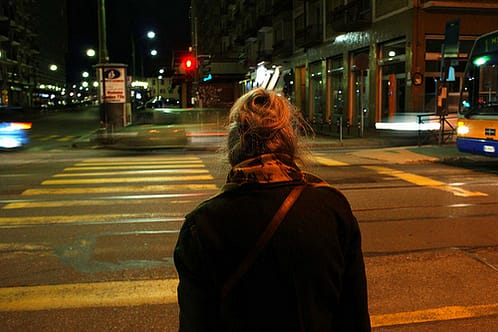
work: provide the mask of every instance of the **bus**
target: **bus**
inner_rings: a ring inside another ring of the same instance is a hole
[[[458,150],[462,152],[493,157],[498,157],[498,136],[496,135],[498,123],[498,30],[481,36],[477,38],[470,53],[465,72],[461,91],[458,111],[457,132],[457,137],[456,142]]]

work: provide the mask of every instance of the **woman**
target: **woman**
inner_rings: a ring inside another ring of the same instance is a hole
[[[357,222],[345,197],[316,176],[304,172],[296,165],[298,133],[303,127],[299,114],[286,98],[272,91],[255,89],[242,96],[230,109],[227,155],[232,168],[220,193],[202,203],[186,216],[175,250],[174,259],[179,276],[178,297],[180,309],[180,331],[370,331],[370,322],[367,304],[367,291],[360,232]],[[302,192],[272,235],[256,250],[256,243],[288,195],[294,188],[302,188]]]

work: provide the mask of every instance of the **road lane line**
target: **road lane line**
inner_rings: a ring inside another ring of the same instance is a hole
[[[347,166],[350,164],[332,159],[314,155],[313,158],[319,163],[326,166],[334,166],[332,167],[339,166]]]
[[[149,304],[159,304],[176,303],[176,288],[178,283],[178,279],[168,279],[164,280],[126,281],[70,284],[0,288],[0,311],[25,311],[52,310],[74,308],[97,307],[134,306]]]
[[[140,177],[132,178],[134,177],[118,178],[107,178],[85,179],[60,179],[46,180],[41,183],[43,185],[62,185],[85,184],[97,184],[102,183],[106,184],[117,183],[145,182],[154,182],[177,181],[192,181],[215,180],[211,175],[193,175],[191,176],[171,176],[149,177]]]
[[[380,174],[395,177],[405,181],[411,183],[421,186],[429,187],[444,191],[449,192],[456,196],[463,197],[468,197],[489,196],[485,193],[468,191],[464,189],[446,184],[446,183],[423,176],[418,175],[404,172],[398,170],[380,166],[361,166],[367,169],[372,170]]]
[[[427,309],[415,311],[376,315],[371,315],[371,324],[373,328],[397,325],[403,325],[427,322],[451,320],[486,316],[498,315],[498,303],[492,304],[468,306],[448,306],[439,308]]]
[[[140,214],[98,214],[76,215],[67,216],[63,215],[37,216],[13,217],[0,217],[0,228],[18,228],[43,225],[66,224],[95,224],[118,223],[128,223],[179,222],[183,222],[184,219],[183,214],[153,214],[144,213]]]
[[[141,192],[176,191],[215,191],[219,189],[216,184],[166,184],[164,185],[137,185],[123,186],[101,187],[85,187],[51,188],[47,188],[47,187],[35,189],[28,189],[23,192],[22,195],[30,196],[37,195],[60,195],[83,194],[108,193],[131,193],[129,192],[137,193]]]

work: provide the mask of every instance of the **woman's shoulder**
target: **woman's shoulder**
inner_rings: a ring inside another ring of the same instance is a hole
[[[340,192],[326,181],[317,175],[309,172],[303,172],[304,176],[305,176],[306,184],[312,187],[317,188],[327,188],[340,193]]]
[[[307,185],[308,185],[313,188],[317,188],[329,193],[332,195],[337,197],[345,202],[349,204],[346,198],[342,192],[317,175],[309,172],[302,172],[304,173]]]

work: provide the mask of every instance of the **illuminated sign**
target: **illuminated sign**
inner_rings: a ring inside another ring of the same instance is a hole
[[[101,89],[101,102],[108,103],[126,103],[126,86],[125,67],[104,67],[99,69],[99,73],[103,79],[103,83],[100,85]]]

